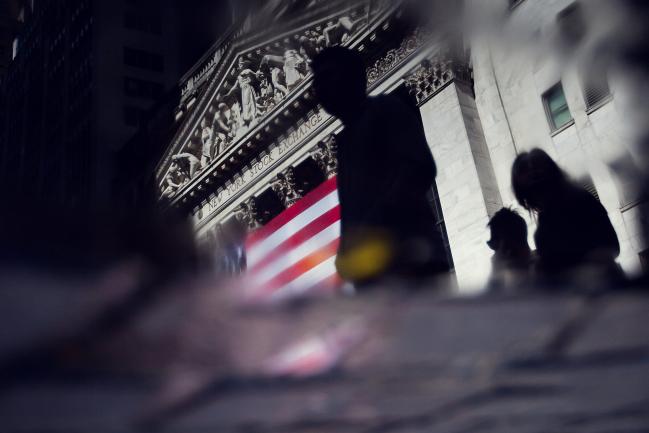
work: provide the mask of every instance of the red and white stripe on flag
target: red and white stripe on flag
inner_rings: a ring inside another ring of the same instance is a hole
[[[335,269],[335,259],[340,237],[340,210],[335,178],[330,178],[257,231],[251,233],[246,240],[247,270],[246,277],[252,300],[263,301],[275,301],[314,292],[332,292],[341,286],[341,280]]]

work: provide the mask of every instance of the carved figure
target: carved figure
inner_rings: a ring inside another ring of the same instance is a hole
[[[277,102],[281,101],[284,97],[289,91],[282,83],[282,72],[277,66],[271,70],[272,83],[275,90],[275,101]]]
[[[212,159],[212,149],[214,141],[213,139],[214,137],[213,129],[208,125],[207,118],[203,118],[201,122],[201,126],[202,130],[201,135],[202,148],[201,159],[201,167],[204,168],[209,164]]]
[[[161,196],[166,199],[171,199],[176,193],[180,186],[180,185],[176,184],[171,177],[171,172],[165,178],[162,191]]]
[[[241,117],[246,127],[255,122],[256,122],[258,109],[257,104],[257,95],[252,83],[258,78],[258,73],[251,70],[249,62],[246,61],[242,58],[240,58],[238,64],[239,72],[235,83],[226,96],[231,95],[236,89],[240,89]]]
[[[213,124],[214,142],[213,158],[222,153],[227,147],[229,140],[233,137],[233,132],[229,124],[230,120],[228,115],[230,110],[225,103],[219,103],[217,112],[216,112]]]
[[[334,23],[326,27],[323,32],[326,47],[344,43],[358,27],[363,22],[362,18],[352,22],[350,17],[346,16],[340,18]]]
[[[304,79],[304,75],[301,71],[305,64],[305,60],[300,56],[296,50],[287,50],[284,54],[284,63],[283,68],[287,89],[290,91]]]
[[[262,74],[260,81],[260,92],[258,100],[258,105],[260,112],[260,116],[266,113],[272,109],[276,102],[275,95],[275,90],[273,87],[266,74]]]
[[[241,109],[239,103],[235,102],[230,109],[230,113],[229,126],[232,131],[231,135],[232,137],[232,141],[235,141],[239,138],[244,135],[248,128],[245,124],[242,118]]]
[[[178,166],[180,175],[185,176],[188,180],[193,178],[197,174],[200,169],[201,163],[199,159],[194,155],[190,153],[185,152],[172,156],[172,161]]]

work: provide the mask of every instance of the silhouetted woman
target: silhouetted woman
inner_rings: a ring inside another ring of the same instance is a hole
[[[540,272],[552,277],[584,265],[597,266],[598,271],[610,271],[610,275],[621,275],[614,261],[620,250],[617,236],[605,210],[599,201],[583,188],[573,183],[547,153],[539,149],[534,149],[518,156],[513,164],[512,173],[513,190],[518,201],[524,208],[536,214],[538,226],[535,236]]]

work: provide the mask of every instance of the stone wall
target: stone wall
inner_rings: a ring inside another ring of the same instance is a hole
[[[511,166],[517,154],[535,147],[544,149],[576,180],[591,178],[602,203],[607,210],[618,235],[621,245],[620,263],[627,272],[639,271],[639,253],[646,248],[640,237],[640,213],[634,202],[626,202],[624,197],[629,195],[612,166],[620,161],[632,160],[632,144],[630,135],[624,125],[628,122],[624,107],[617,97],[617,83],[611,79],[612,98],[596,109],[588,110],[583,96],[582,67],[574,58],[549,48],[549,42],[556,38],[557,30],[556,18],[558,13],[571,4],[571,0],[554,0],[546,2],[523,1],[509,13],[509,18],[501,35],[476,39],[472,45],[472,61],[474,66],[476,101],[499,190],[505,206],[517,206],[511,188]],[[558,132],[552,132],[543,106],[542,94],[561,80],[574,123]],[[535,226],[525,211],[520,212],[530,223],[530,242]]]
[[[500,207],[500,200],[482,130],[473,99],[466,85],[452,82],[420,107],[426,136],[438,169],[436,181],[459,286],[464,290],[471,291],[485,282],[490,270],[490,251],[485,242],[490,238],[487,225],[491,211]]]

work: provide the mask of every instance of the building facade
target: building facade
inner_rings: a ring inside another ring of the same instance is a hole
[[[2,83],[4,95],[1,102],[3,114],[0,129],[0,173],[2,186],[23,200],[44,201],[55,206],[91,206],[105,204],[109,189],[111,165],[114,154],[137,130],[140,118],[164,92],[176,87],[179,75],[176,23],[172,1],[152,1],[32,0],[15,3],[19,9],[20,26],[12,32],[12,58]]]
[[[613,162],[630,157],[622,135],[613,128],[620,116],[616,107],[614,85],[587,90],[551,57],[544,59],[509,56],[506,47],[481,38],[443,36],[404,17],[404,7],[396,2],[367,1],[355,2],[270,2],[260,13],[224,36],[184,80],[176,118],[181,125],[155,172],[163,200],[191,215],[198,239],[205,241],[234,218],[254,230],[268,224],[329,178],[335,177],[336,165],[334,154],[336,135],[343,127],[314,102],[308,61],[323,47],[340,44],[359,51],[365,58],[370,95],[392,93],[405,99],[419,113],[439,172],[430,198],[460,287],[468,291],[481,287],[490,272],[490,251],[487,246],[489,217],[503,206],[516,206],[511,188],[510,169],[517,154],[533,147],[543,147],[576,179],[596,193],[608,211],[622,244],[621,265],[628,271],[637,270],[644,247],[640,240],[637,203],[610,167]],[[543,3],[527,1],[492,3],[508,16],[507,25],[515,27],[532,23],[553,30],[574,6],[574,2],[557,0]],[[263,25],[268,16],[274,17],[273,26]]]

